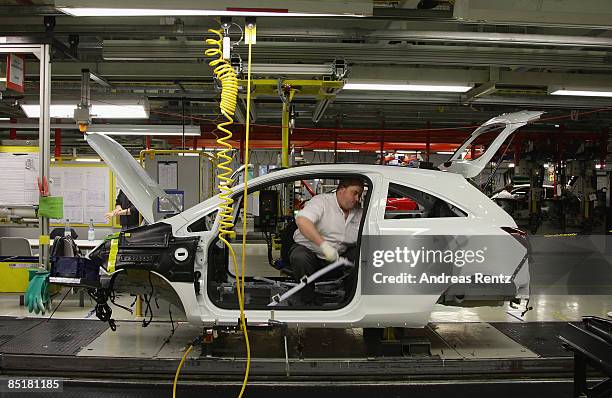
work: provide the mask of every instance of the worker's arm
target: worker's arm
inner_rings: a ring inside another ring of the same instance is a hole
[[[319,247],[320,251],[323,255],[325,259],[330,262],[336,261],[339,256],[337,249],[332,246],[329,242],[325,241],[318,231],[314,223],[309,219],[305,217],[300,217],[299,214],[296,219],[296,223],[302,235],[309,240]]]
[[[296,223],[300,231],[304,237],[314,243],[315,245],[320,246],[324,241],[324,240],[316,228],[314,224],[309,218],[303,217],[298,216],[296,219]]]
[[[105,217],[110,220],[112,217],[124,215],[128,215],[130,214],[130,210],[129,208],[124,210],[121,206],[117,204],[114,210],[111,212],[105,214]]]

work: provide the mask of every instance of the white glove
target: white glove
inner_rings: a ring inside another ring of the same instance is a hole
[[[325,260],[329,262],[335,262],[339,257],[338,251],[331,244],[326,241],[323,241],[323,242],[319,247],[323,255]]]

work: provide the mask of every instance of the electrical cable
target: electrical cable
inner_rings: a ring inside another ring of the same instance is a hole
[[[151,306],[151,299],[155,299],[154,296],[154,289],[151,278],[151,272],[148,273],[148,278],[151,290],[149,295],[145,294],[144,293],[143,297],[146,303],[145,313],[144,314],[144,318],[142,322],[142,327],[146,327],[152,322],[153,316],[153,310]],[[146,319],[148,313],[150,319]],[[159,306],[156,301],[157,309]]]
[[[174,335],[176,329],[174,323],[171,310],[171,305],[169,304],[168,308],[169,312],[169,316],[172,328],[171,335],[171,336]]]
[[[96,315],[100,320],[104,322],[108,322],[111,330],[116,331],[116,325],[115,321],[111,317],[112,313],[112,309],[107,305],[108,299],[108,289],[88,289],[88,293],[91,298],[96,302],[95,311]]]
[[[133,314],[133,310],[132,309],[119,304],[115,302],[116,296],[115,290],[114,289],[114,285],[116,277],[120,274],[120,272],[116,272],[111,275],[111,277],[108,285],[109,295],[109,299],[112,304],[116,306],[125,310],[131,314]],[[133,303],[129,306],[131,307],[133,306],[136,300],[136,298]]]
[[[147,294],[143,294],[142,296],[144,301],[146,305],[144,314],[143,315],[142,325],[143,327],[147,327],[150,323],[150,320],[147,320],[147,315],[149,315],[150,307],[150,300]]]
[[[69,294],[70,290],[68,289],[56,307],[52,312],[48,318],[44,321],[49,321],[53,316],[59,307],[60,307],[64,300],[67,296]]]
[[[43,319],[42,320],[26,330],[23,332],[31,330],[37,327],[43,323],[50,321],[53,316],[59,307],[60,307],[64,300],[70,292],[72,290],[68,289],[56,307],[49,316]]]

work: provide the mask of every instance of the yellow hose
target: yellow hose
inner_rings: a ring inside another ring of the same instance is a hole
[[[185,352],[182,358],[176,371],[173,386],[173,398],[176,398],[176,388],[178,379],[180,372],[181,369],[187,356],[194,346],[190,345]]]
[[[225,127],[233,123],[233,116],[235,112],[238,93],[238,82],[235,71],[229,62],[223,58],[222,44],[223,36],[220,31],[209,29],[209,32],[214,33],[218,36],[218,40],[207,39],[206,43],[217,47],[206,49],[205,54],[211,57],[218,57],[209,63],[214,69],[214,73],[221,82],[222,88],[220,108],[223,115],[227,120],[216,126],[225,136],[218,138],[216,142],[224,148],[217,154],[218,162],[217,167],[219,171],[218,175],[219,181],[220,197],[223,201],[220,207],[219,239],[227,246],[233,263],[236,277],[236,289],[240,312],[240,326],[244,335],[247,358],[244,379],[238,398],[242,397],[247,384],[250,367],[250,347],[245,319],[244,308],[244,241],[243,249],[242,276],[238,271],[238,265],[235,252],[228,239],[235,237],[233,218],[233,210],[232,187],[233,181],[230,177],[233,171],[229,166],[232,160],[228,153],[234,148],[227,141],[232,138],[232,132]],[[248,171],[248,166],[245,172],[245,184]],[[246,207],[243,219],[246,224]],[[246,204],[246,189],[244,203]],[[250,56],[249,58],[249,71],[250,69]]]

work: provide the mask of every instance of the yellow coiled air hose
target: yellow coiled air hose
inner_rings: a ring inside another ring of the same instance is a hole
[[[217,57],[208,63],[214,68],[214,75],[221,81],[222,87],[220,108],[223,115],[227,120],[218,124],[217,127],[225,136],[218,138],[216,142],[224,148],[216,155],[219,161],[217,167],[219,171],[218,175],[219,181],[220,197],[223,201],[220,207],[219,239],[227,246],[233,263],[236,277],[236,289],[240,312],[240,326],[243,332],[247,357],[245,373],[242,386],[238,398],[242,397],[247,384],[250,367],[250,347],[244,312],[244,265],[241,273],[239,273],[235,252],[228,239],[235,237],[233,218],[233,210],[232,187],[233,181],[230,177],[233,171],[229,166],[233,160],[228,154],[233,148],[231,144],[227,142],[232,138],[232,132],[226,128],[233,123],[233,116],[235,112],[238,93],[238,81],[235,70],[227,60],[223,59],[223,34],[219,31],[211,29],[208,31],[218,36],[218,40],[207,39],[206,43],[215,47],[207,49],[204,54],[211,57]],[[248,167],[245,171],[245,176],[248,172]],[[247,219],[245,213],[242,219]],[[244,203],[246,203],[246,190]]]
[[[216,57],[208,64],[214,68],[213,72],[220,81],[222,86],[220,109],[226,121],[219,123],[216,128],[225,134],[216,141],[222,148],[217,155],[218,162],[217,166],[218,172],[220,196],[223,202],[220,206],[219,238],[227,247],[233,263],[236,277],[236,289],[240,312],[240,327],[243,332],[247,358],[244,378],[238,398],[243,396],[247,384],[250,367],[250,347],[246,325],[244,309],[244,261],[245,243],[243,239],[243,250],[242,275],[238,270],[238,264],[235,252],[229,240],[235,236],[233,217],[233,211],[232,186],[234,181],[230,177],[233,172],[230,166],[233,158],[228,154],[233,148],[229,141],[232,137],[232,133],[227,127],[233,124],[233,116],[235,112],[238,93],[238,81],[235,70],[228,61],[223,58],[223,36],[220,31],[209,29],[209,32],[216,34],[219,40],[206,39],[206,43],[215,47],[205,49],[205,56]],[[187,355],[192,347],[189,345],[176,372],[173,388],[173,397],[176,397],[176,386],[180,370]],[[243,220],[246,224],[246,207]],[[249,57],[249,82],[250,80],[250,55]],[[245,190],[244,202],[246,205],[246,188]],[[248,134],[248,118],[247,120],[247,136]],[[247,167],[245,174],[249,172]]]

